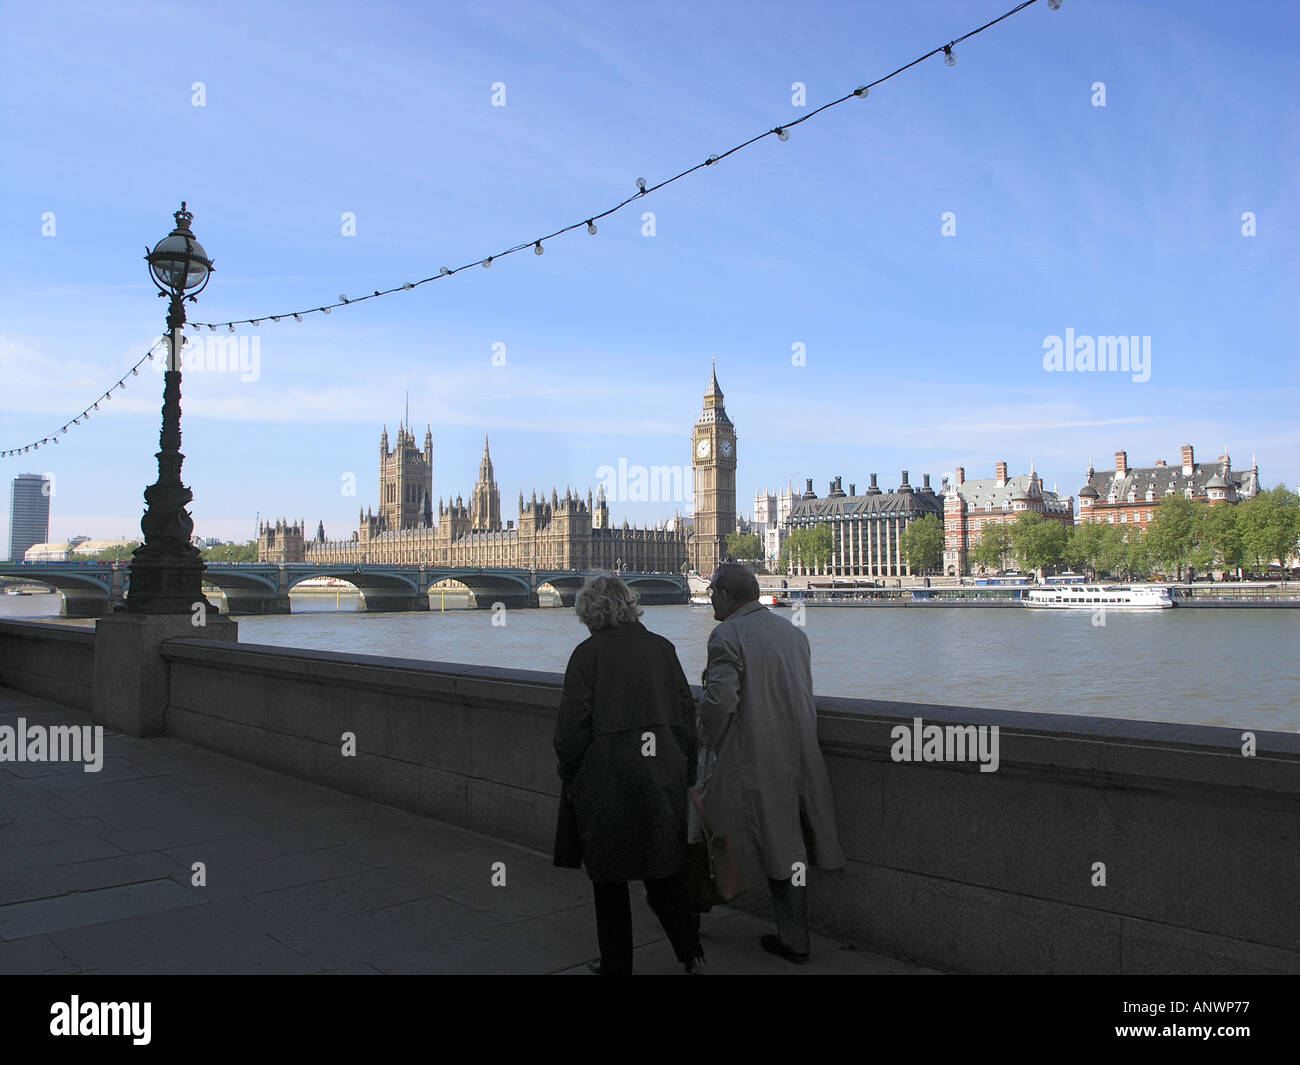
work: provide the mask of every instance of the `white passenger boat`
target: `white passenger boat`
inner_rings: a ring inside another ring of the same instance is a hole
[[[1162,586],[1140,587],[1113,585],[1057,585],[1028,589],[1021,601],[1030,608],[1058,609],[1157,610],[1174,606],[1168,587]]]
[[[697,606],[712,606],[712,601],[709,596],[699,595],[694,595],[689,598],[690,605]]]

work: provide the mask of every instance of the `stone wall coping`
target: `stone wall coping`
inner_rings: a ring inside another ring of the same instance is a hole
[[[44,641],[69,643],[93,648],[96,634],[92,628],[37,621],[0,620],[0,634]]]
[[[835,756],[880,760],[889,756],[893,730],[920,717],[925,724],[999,725],[1000,773],[1072,776],[1104,787],[1156,781],[1172,787],[1248,788],[1300,799],[1300,735],[1256,730],[1257,755],[1242,757],[1242,730],[1231,728],[822,696],[818,698],[819,732],[824,749]],[[168,660],[389,692],[405,696],[451,696],[458,701],[509,704],[520,711],[551,715],[558,709],[564,677],[558,673],[241,643],[237,644],[179,638],[165,642],[162,652]],[[916,763],[917,771],[979,772],[977,763]],[[702,689],[691,686],[698,699]]]

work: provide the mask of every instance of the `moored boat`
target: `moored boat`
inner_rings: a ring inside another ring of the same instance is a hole
[[[1028,589],[1021,600],[1026,607],[1047,609],[1126,610],[1155,610],[1171,608],[1174,604],[1167,586],[1082,585],[1058,585]]]

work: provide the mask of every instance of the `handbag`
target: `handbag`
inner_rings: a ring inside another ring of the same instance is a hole
[[[743,893],[745,889],[738,855],[728,836],[713,833],[697,789],[693,787],[688,790],[700,823],[703,839],[688,845],[684,878],[688,896],[695,911],[701,913],[708,912],[713,906],[726,903]]]

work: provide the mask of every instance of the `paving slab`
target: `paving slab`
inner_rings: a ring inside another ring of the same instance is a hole
[[[549,855],[283,775],[168,737],[140,740],[105,728],[102,772],[85,774],[80,764],[0,763],[0,973],[546,973],[589,974],[585,962],[598,954],[591,884],[581,871],[554,868]],[[797,967],[764,953],[757,943],[768,922],[722,907],[703,918],[704,974],[923,973],[930,971],[814,935],[812,964]],[[639,885],[631,887],[637,972],[682,973]],[[0,687],[0,724],[91,725],[85,712]],[[504,863],[505,883],[493,883],[496,863]]]

